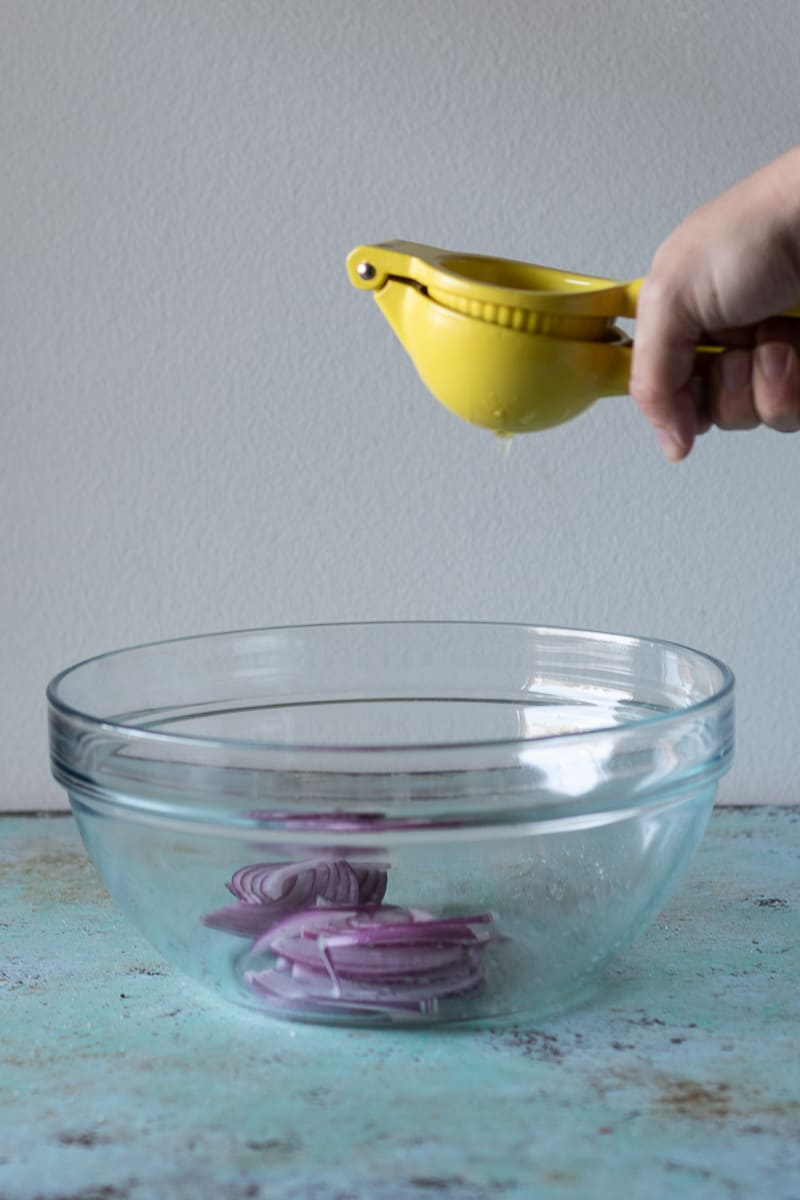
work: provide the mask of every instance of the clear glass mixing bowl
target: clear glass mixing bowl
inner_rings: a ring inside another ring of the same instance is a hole
[[[250,630],[146,645],[93,658],[59,674],[48,689],[52,770],[67,791],[88,853],[119,906],[168,961],[229,999],[280,1017],[336,1023],[454,1022],[551,1013],[587,996],[599,972],[655,915],[696,849],[733,750],[733,677],[727,666],[697,651],[656,640],[556,628],[443,622],[358,624]]]

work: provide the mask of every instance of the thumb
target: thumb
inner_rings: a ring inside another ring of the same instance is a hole
[[[689,454],[698,430],[698,419],[691,386],[697,344],[702,329],[682,303],[681,297],[652,275],[643,284],[639,295],[630,384],[631,395],[639,409],[655,428],[664,456],[675,463]]]

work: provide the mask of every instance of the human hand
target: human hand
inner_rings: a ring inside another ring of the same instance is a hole
[[[800,320],[775,316],[800,301],[800,146],[694,212],[660,245],[639,295],[630,387],[634,400],[656,430],[665,458],[675,463],[690,453],[695,437],[714,425],[722,429],[750,429],[762,424],[781,431],[800,430]],[[695,354],[703,339],[729,347],[719,354]]]

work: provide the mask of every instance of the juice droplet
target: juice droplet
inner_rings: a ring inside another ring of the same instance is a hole
[[[513,439],[513,434],[500,432],[495,432],[496,441],[502,457],[505,459],[508,457],[511,447]]]

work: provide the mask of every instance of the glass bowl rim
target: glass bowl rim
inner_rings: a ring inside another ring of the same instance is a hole
[[[730,697],[735,687],[735,674],[725,662],[715,656],[676,641],[656,637],[558,625],[482,620],[403,619],[299,623],[229,629],[131,644],[86,657],[56,673],[46,687],[46,697],[51,710],[71,721],[123,737],[161,745],[169,744],[213,750],[234,747],[269,753],[297,753],[312,757],[335,754],[339,750],[371,757],[387,751],[400,757],[483,749],[520,748],[537,744],[571,744],[633,729],[644,730],[682,721],[712,708]],[[261,634],[287,634],[313,630],[410,629],[415,627],[513,631],[566,636],[631,646],[646,645],[692,657],[718,669],[721,684],[711,694],[687,706],[657,713],[626,723],[552,734],[441,742],[420,742],[378,745],[339,744],[217,737],[153,730],[143,725],[116,720],[70,705],[59,693],[64,681],[91,665],[147,650]]]

